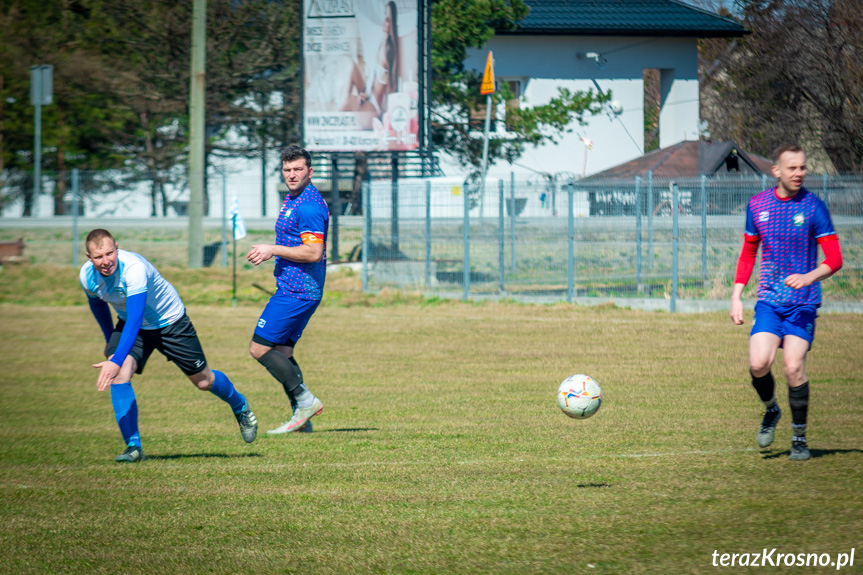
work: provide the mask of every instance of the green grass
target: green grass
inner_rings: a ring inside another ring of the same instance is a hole
[[[251,402],[262,431],[255,443],[244,445],[228,408],[209,394],[195,390],[175,367],[155,355],[135,382],[143,442],[150,461],[122,466],[112,460],[123,448],[108,394],[96,392],[94,363],[100,359],[101,335],[79,293],[72,268],[20,272],[37,304],[24,305],[12,297],[8,265],[0,279],[0,522],[0,573],[324,573],[712,573],[712,553],[753,553],[776,547],[780,553],[846,553],[856,548],[855,566],[841,572],[861,572],[863,519],[862,341],[859,316],[824,314],[807,368],[813,384],[809,434],[813,460],[789,462],[790,418],[784,385],[777,392],[785,412],[773,448],[761,452],[754,443],[761,407],[746,378],[747,328],[733,326],[726,314],[678,315],[596,307],[451,302],[388,291],[374,296],[358,293],[355,276],[336,276],[296,351],[308,384],[327,405],[312,434],[272,438],[262,433],[287,418],[288,405],[280,386],[247,353],[248,341],[266,295],[235,307],[209,304],[207,285],[218,270],[168,270],[187,303],[212,367],[225,371]],[[596,417],[581,422],[567,418],[556,407],[554,393],[561,379],[577,371],[590,374],[602,384],[606,399]],[[815,568],[767,567],[769,573],[813,573]],[[781,385],[781,351],[775,372]]]

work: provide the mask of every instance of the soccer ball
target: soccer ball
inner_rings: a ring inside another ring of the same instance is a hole
[[[602,391],[598,383],[588,375],[576,374],[565,379],[558,388],[557,401],[560,408],[567,416],[578,419],[585,419],[591,417],[599,410],[602,400]]]

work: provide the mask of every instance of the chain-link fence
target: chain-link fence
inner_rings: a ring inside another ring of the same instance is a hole
[[[129,170],[83,171],[69,170],[64,172],[43,172],[39,195],[33,195],[34,184],[31,173],[4,174],[0,179],[0,242],[23,241],[25,260],[34,263],[79,264],[83,262],[83,239],[90,229],[104,226],[117,236],[123,248],[142,253],[157,265],[186,266],[189,260],[188,212],[189,192],[186,172],[152,172]],[[238,253],[245,253],[251,243],[272,242],[274,223],[286,190],[275,171],[256,177],[226,169],[208,171],[206,179],[203,223],[204,265],[227,265],[232,248],[231,217],[234,201],[246,224],[248,235],[237,247]],[[360,223],[356,222],[351,232],[349,224],[341,236],[353,246],[359,244]]]
[[[675,180],[637,177],[628,179],[590,179],[556,182],[551,179],[514,180],[487,180],[485,190],[469,190],[449,181],[372,182],[365,200],[364,286],[373,291],[389,285],[432,293],[461,293],[464,298],[493,296],[539,300],[569,300],[589,296],[667,299],[673,311],[676,299],[725,300],[730,294],[735,264],[741,248],[746,205],[750,198],[773,183],[763,178],[679,178]],[[827,202],[842,245],[845,264],[842,273],[824,284],[825,298],[863,302],[863,177],[809,176],[807,187]]]
[[[162,172],[126,170],[43,172],[39,188],[41,193],[34,195],[33,173],[19,172],[0,176],[0,222],[22,218],[40,218],[79,215],[88,218],[181,218],[188,215],[189,192],[187,171],[180,169]],[[249,217],[272,217],[278,212],[280,197],[276,190],[281,179],[271,164],[269,170],[257,178],[232,170],[208,170],[204,179],[204,212],[207,217],[218,218],[229,208],[233,198],[237,198],[242,212]]]
[[[745,208],[750,197],[773,184],[765,178],[653,178],[649,176],[624,179],[581,179],[544,177],[488,179],[483,190],[454,178],[375,180],[365,184],[362,216],[341,216],[331,230],[328,246],[329,262],[363,258],[363,288],[372,291],[394,286],[448,297],[479,298],[489,297],[547,301],[575,301],[586,297],[660,299],[673,308],[676,300],[727,300],[742,239]],[[66,264],[83,262],[82,236],[94,227],[107,227],[120,236],[123,247],[142,252],[158,265],[186,265],[188,261],[188,194],[181,180],[155,176],[100,172],[69,173],[64,176],[46,174],[40,197],[26,198],[27,181],[4,181],[0,242],[25,240],[28,261]],[[250,235],[236,249],[243,254],[251,243],[272,241],[273,225],[282,198],[277,176],[255,180],[217,171],[208,175],[208,203],[204,223],[205,265],[226,265],[231,247],[228,213],[235,196]],[[808,176],[806,187],[827,202],[840,238],[845,264],[841,272],[823,284],[826,301],[863,302],[863,176]]]

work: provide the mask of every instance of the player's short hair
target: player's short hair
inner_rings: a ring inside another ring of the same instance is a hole
[[[90,251],[89,249],[91,244],[99,246],[106,240],[108,240],[115,244],[115,239],[109,231],[99,228],[91,231],[87,236],[85,242],[85,248],[88,254]]]
[[[281,154],[281,161],[283,165],[286,162],[291,162],[301,158],[305,159],[306,165],[307,167],[311,167],[311,157],[308,151],[297,145],[289,145],[288,147],[284,148]]]
[[[792,143],[790,144],[784,144],[778,147],[772,152],[771,157],[774,165],[778,165],[779,160],[782,155],[787,152],[795,153],[804,152],[803,148],[797,144]]]

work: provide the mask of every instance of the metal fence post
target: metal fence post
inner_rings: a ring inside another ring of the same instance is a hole
[[[767,176],[766,174],[762,174],[761,179],[761,184],[762,190],[766,190],[767,188]]]
[[[511,263],[511,269],[515,271],[516,265],[516,254],[515,231],[516,212],[515,189],[515,179],[514,172],[511,172],[510,185],[510,241]]]
[[[368,181],[363,181],[362,186],[363,226],[362,249],[362,288],[363,292],[368,291],[369,273],[369,251],[372,245],[371,238],[372,216],[370,196],[370,187]]]
[[[399,235],[399,162],[397,154],[393,154],[391,161],[392,182],[391,187],[391,252],[390,257],[394,259],[399,257],[399,244],[400,240]]]
[[[463,188],[463,215],[464,237],[463,241],[464,245],[463,262],[463,289],[464,287],[463,298],[465,301],[469,299],[470,285],[470,209],[470,205],[467,187]]]
[[[707,219],[706,180],[706,176],[702,174],[701,179],[701,229],[702,251],[702,282],[704,288],[707,284]]]
[[[829,176],[825,172],[822,176],[822,200],[829,210],[829,202],[828,181]]]
[[[574,250],[574,205],[573,207],[574,193],[573,184],[571,180],[568,185],[567,196],[568,194],[568,236],[567,279],[567,302],[572,303],[574,299],[574,259],[575,255]]]
[[[505,259],[504,248],[505,247],[504,236],[505,221],[504,216],[504,184],[502,179],[499,179],[499,263],[499,288],[501,293],[505,293],[505,274],[504,263]]]
[[[642,212],[641,181],[641,177],[635,176],[635,199],[636,221],[636,282],[637,290],[640,294],[643,290],[642,279]]]
[[[654,208],[653,191],[653,172],[649,170],[647,174],[648,182],[648,196],[647,200],[648,228],[648,269],[653,269],[653,212]]]
[[[232,307],[237,308],[237,285],[236,262],[236,243],[237,239],[236,234],[238,213],[232,213],[232,290]]]
[[[339,245],[339,218],[341,214],[341,205],[339,183],[339,175],[338,154],[331,154],[331,200],[330,227],[329,231],[331,252],[330,254],[332,263],[338,263],[340,258]]]
[[[227,267],[227,203],[226,196],[227,192],[226,177],[226,172],[223,166],[221,171],[222,179],[222,219],[221,242],[221,249],[222,253],[221,258],[221,267]]]
[[[73,225],[72,236],[73,240],[72,249],[72,264],[77,267],[78,263],[78,222],[79,200],[80,193],[79,186],[79,170],[75,167],[72,171],[72,184],[73,202],[72,206],[73,214]]]
[[[425,253],[425,285],[426,289],[430,289],[431,285],[431,182],[426,179],[425,186]]]
[[[672,283],[670,305],[670,310],[672,313],[676,312],[676,306],[679,274],[678,265],[678,251],[679,231],[678,224],[679,192],[677,183],[672,182],[670,185],[672,196],[673,227],[672,232]]]

